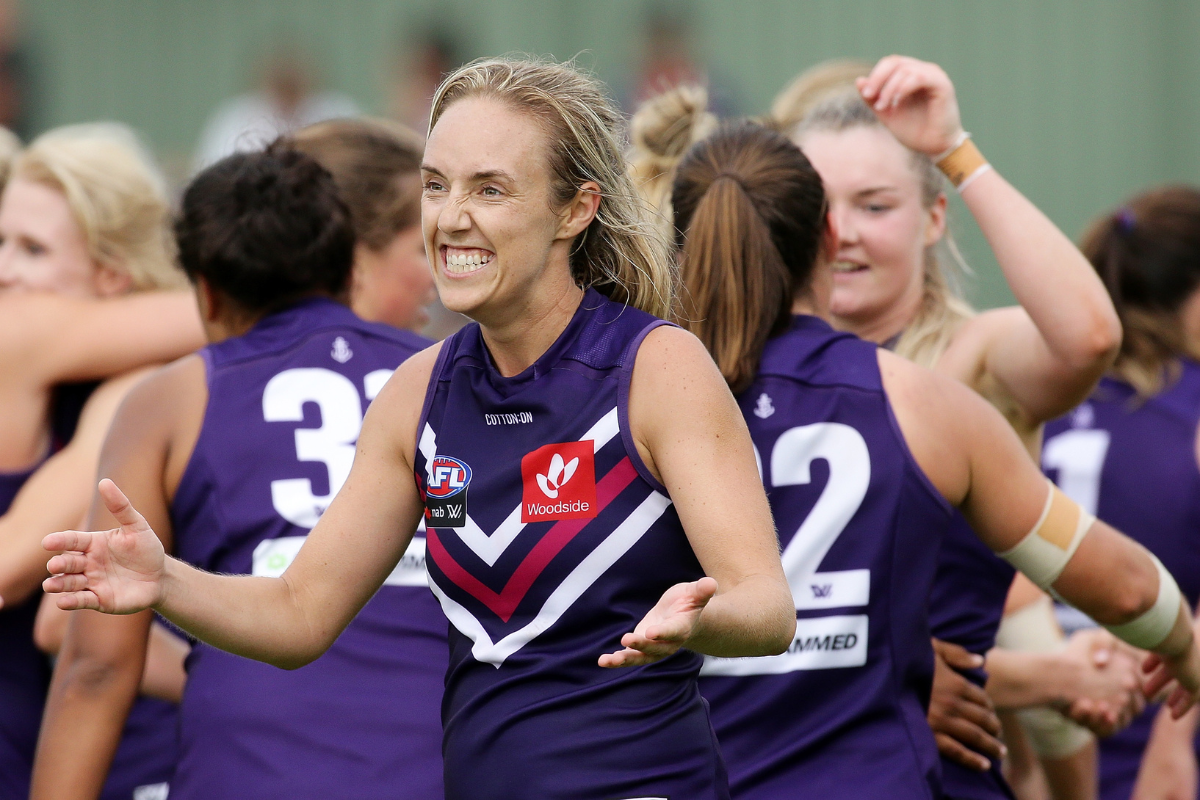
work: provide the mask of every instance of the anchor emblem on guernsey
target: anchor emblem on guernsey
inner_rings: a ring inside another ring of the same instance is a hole
[[[768,394],[763,393],[758,397],[756,406],[753,412],[757,417],[764,420],[773,415],[775,411],[772,400]]]

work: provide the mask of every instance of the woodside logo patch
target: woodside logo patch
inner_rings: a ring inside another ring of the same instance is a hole
[[[521,466],[523,490],[521,516],[522,523],[569,519],[593,518],[598,514],[594,459],[594,443],[590,440],[545,445],[523,456]]]

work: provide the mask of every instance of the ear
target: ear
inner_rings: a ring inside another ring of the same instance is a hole
[[[825,222],[821,237],[820,248],[818,255],[818,260],[826,260],[831,261],[835,259],[838,251],[839,235],[836,223],[831,213],[827,210],[825,216]]]
[[[557,238],[564,239],[572,239],[587,229],[597,214],[601,198],[601,189],[595,181],[587,181],[582,184],[573,199],[568,202],[562,213]]]
[[[197,276],[193,287],[203,323],[215,323],[221,315],[222,310],[220,294],[214,291],[203,276]]]
[[[97,293],[101,297],[111,297],[129,292],[133,287],[133,281],[129,274],[118,270],[107,264],[98,264],[94,272],[93,283]]]
[[[942,239],[946,231],[948,202],[945,193],[940,193],[929,210],[929,220],[926,227],[925,236],[925,247],[931,247]]]

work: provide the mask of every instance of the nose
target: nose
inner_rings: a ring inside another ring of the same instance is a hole
[[[840,246],[857,244],[858,239],[857,232],[852,221],[852,215],[848,213],[845,204],[835,204],[830,205],[829,215],[831,223],[837,238],[837,244]]]
[[[465,207],[468,197],[464,194],[451,195],[439,210],[437,226],[440,231],[447,234],[460,233],[467,230],[471,227],[471,221]]]

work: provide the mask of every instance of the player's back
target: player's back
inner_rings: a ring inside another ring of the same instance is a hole
[[[766,658],[706,659],[700,682],[728,765],[733,798],[792,798],[801,794],[833,798],[930,798],[938,794],[937,751],[924,717],[933,667],[925,609],[940,542],[953,510],[930,483],[909,452],[884,394],[875,345],[835,331],[815,317],[797,316],[787,332],[767,342],[756,381],[738,399],[754,441],[783,550],[783,560],[797,608],[797,636],[787,653]]]
[[[253,796],[257,798],[338,797],[440,798],[441,792],[439,705],[447,655],[445,619],[425,584],[424,538],[418,536],[388,581],[323,657],[291,673],[198,644],[188,659],[189,677],[181,711],[182,760],[171,788],[171,798]],[[209,397],[202,429],[171,506],[177,555],[209,571],[281,575],[350,471],[364,411],[399,364],[429,343],[419,336],[358,319],[343,305],[315,298],[264,318],[248,334],[204,348]]]
[[[1200,478],[1195,445],[1200,416],[1200,364],[1185,360],[1179,379],[1155,396],[1140,399],[1130,385],[1112,378],[1104,378],[1088,400],[1064,417],[1047,424],[1042,458],[1044,471],[1076,502],[1147,547],[1171,571],[1192,608],[1200,598]],[[1100,741],[1100,795],[1103,800],[1125,800],[1130,796],[1158,704],[1151,704],[1126,730]],[[1068,623],[1079,614],[1068,611]]]

